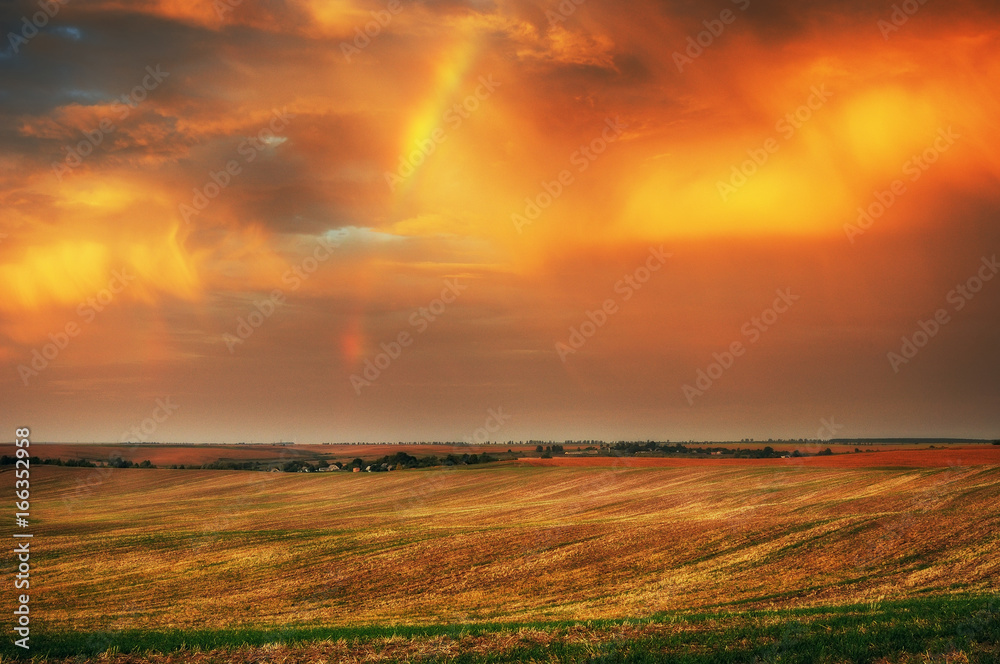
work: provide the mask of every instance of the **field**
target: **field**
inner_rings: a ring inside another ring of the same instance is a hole
[[[51,656],[44,661],[78,664],[90,654],[104,664],[162,664],[234,662],[301,664],[320,662],[582,662],[608,664],[616,662],[681,662],[691,664],[874,662],[881,664],[925,664],[929,662],[995,662],[1000,656],[1000,606],[994,598],[948,597],[813,609],[723,612],[711,614],[661,614],[648,619],[560,623],[410,627],[245,629],[241,630],[186,630],[65,633],[46,639]],[[126,652],[112,644],[127,644]]]
[[[807,610],[821,613],[834,607],[949,597],[994,597],[1000,587],[1000,448],[981,448],[867,453],[815,458],[744,461],[669,459],[534,459],[477,466],[370,473],[291,474],[229,471],[39,467],[31,469],[37,570],[33,578],[32,611],[38,622],[38,643],[59,643],[65,634],[113,634],[101,647],[142,642],[134,632],[157,634],[178,630],[252,630],[493,625],[489,634],[516,633],[526,625],[543,625],[721,612],[723,622],[741,612]],[[0,473],[12,490],[12,471]]]

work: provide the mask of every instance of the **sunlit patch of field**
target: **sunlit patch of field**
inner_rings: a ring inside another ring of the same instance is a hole
[[[252,625],[332,625],[462,623],[610,618],[714,607],[811,606],[957,592],[996,592],[999,583],[1000,468],[989,466],[899,469],[833,469],[802,466],[734,466],[659,468],[538,468],[511,462],[482,467],[440,468],[383,473],[284,474],[280,473],[39,467],[31,470],[37,571],[32,584],[32,610],[50,629],[211,628]],[[1,474],[12,485],[12,471]]]

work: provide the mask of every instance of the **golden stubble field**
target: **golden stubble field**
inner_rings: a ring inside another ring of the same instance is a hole
[[[830,604],[964,591],[996,592],[1000,583],[1000,468],[993,466],[887,469],[745,466],[650,468],[539,467],[504,462],[488,466],[379,473],[278,474],[250,472],[33,467],[33,533],[32,613],[46,630],[330,624],[340,625],[613,618],[741,603],[740,607]],[[3,486],[11,485],[13,472],[5,471]]]

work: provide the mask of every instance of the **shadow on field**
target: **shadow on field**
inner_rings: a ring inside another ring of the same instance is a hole
[[[107,633],[33,634],[31,653],[21,653],[8,642],[2,644],[3,658],[33,656],[35,662],[102,662],[107,664],[205,662],[407,662],[582,662],[606,664],[621,662],[672,662],[688,664],[853,662],[862,663],[959,662],[984,663],[1000,661],[1000,602],[996,596],[963,597],[953,596],[862,605],[713,614],[661,614],[648,619],[554,623],[336,628],[308,627],[198,631],[127,631]]]

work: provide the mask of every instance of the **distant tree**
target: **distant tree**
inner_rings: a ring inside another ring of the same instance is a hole
[[[834,455],[832,451],[829,447],[818,453],[818,456],[827,456]]]
[[[543,446],[541,445],[537,445],[535,449],[536,452],[538,453],[542,453],[545,451]]]
[[[115,457],[110,461],[109,466],[111,467],[120,469],[125,468],[131,468],[136,465],[132,461],[126,460],[120,457]]]

